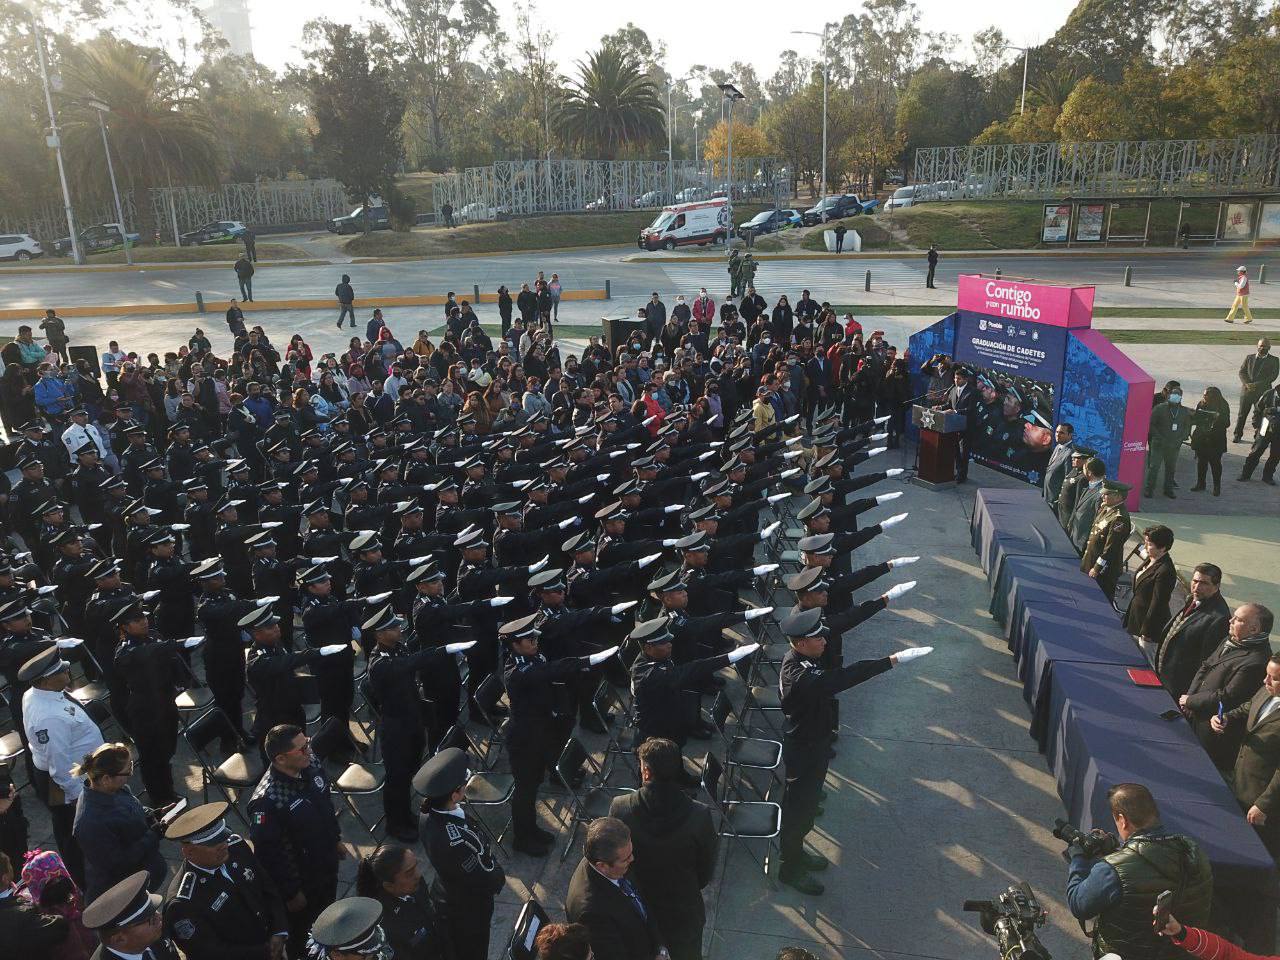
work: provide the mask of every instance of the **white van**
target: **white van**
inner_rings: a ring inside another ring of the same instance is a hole
[[[644,250],[673,249],[680,245],[692,245],[705,246],[709,243],[723,243],[728,235],[729,221],[728,202],[726,198],[717,198],[703,201],[665,206],[651,224],[641,230],[638,239],[638,246]]]

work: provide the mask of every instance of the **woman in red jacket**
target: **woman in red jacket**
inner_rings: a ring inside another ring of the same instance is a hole
[[[1161,933],[1173,943],[1193,956],[1210,960],[1278,960],[1275,956],[1268,957],[1248,952],[1217,935],[1204,930],[1192,927],[1185,927],[1170,915]]]

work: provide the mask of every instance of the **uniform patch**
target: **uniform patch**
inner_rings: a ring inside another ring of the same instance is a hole
[[[212,903],[210,909],[215,912],[219,911],[225,904],[229,898],[229,894],[225,892],[219,894]]]
[[[174,935],[177,939],[185,941],[193,939],[196,933],[196,924],[191,920],[185,918],[174,923],[173,928]]]
[[[35,737],[38,743],[42,745],[47,745],[49,742],[49,734],[47,730],[35,731]]]
[[[253,815],[253,824],[256,826],[260,826],[266,823],[266,814],[263,812],[255,812]]]

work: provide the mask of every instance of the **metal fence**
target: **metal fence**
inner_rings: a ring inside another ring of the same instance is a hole
[[[644,161],[556,160],[501,161],[489,166],[468,168],[433,181],[434,210],[437,223],[444,218],[440,211],[446,203],[452,206],[455,220],[474,222],[540,214],[654,208],[673,203],[709,198],[715,192],[732,190],[734,199],[780,205],[789,194],[789,175],[779,158],[734,158],[732,176],[727,177],[724,162],[696,165],[691,162]]]
[[[214,188],[196,187],[157,188],[150,190],[151,213],[163,239],[171,242],[175,218],[180,234],[212,221],[235,220],[262,227],[325,221],[348,210],[351,205],[338,181],[326,180],[275,181],[229,184]],[[52,202],[25,212],[0,214],[0,233],[27,233],[46,243],[67,235],[65,211],[61,203]],[[82,229],[93,224],[117,221],[114,204],[109,200],[99,203],[77,203],[74,211],[78,227]],[[133,194],[125,193],[120,197],[125,219],[130,229],[137,229],[139,221]]]
[[[917,192],[922,189],[939,199],[1050,199],[1080,196],[1095,198],[1257,194],[1280,190],[1280,135],[1258,135],[1226,139],[980,145],[926,148],[916,150],[913,177]]]

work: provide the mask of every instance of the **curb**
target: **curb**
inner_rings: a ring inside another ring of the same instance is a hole
[[[356,264],[398,263],[409,262],[424,262],[453,259],[465,259],[517,255],[553,254],[567,252],[578,252],[590,250],[632,248],[634,243],[623,243],[611,244],[604,243],[561,247],[501,250],[483,252],[463,252],[453,253],[445,252],[429,255],[410,255],[394,257],[353,257],[349,263]]]
[[[941,260],[948,257],[964,259],[997,257],[1020,258],[1066,258],[1089,257],[1103,259],[1114,259],[1121,255],[1143,258],[1188,259],[1204,259],[1204,251],[1186,251],[1164,248],[1120,249],[1116,248],[1096,249],[1069,249],[1025,250],[1014,249],[966,250],[939,250]],[[921,250],[875,251],[847,254],[813,252],[773,254],[765,253],[753,254],[755,261],[817,261],[906,260],[922,257],[927,251]],[[724,256],[681,256],[663,257],[640,255],[621,259],[623,263],[666,264],[671,263],[718,263],[726,261]],[[1240,254],[1246,257],[1265,253],[1261,250],[1251,250]]]
[[[207,267],[232,268],[234,261],[164,261],[129,264],[95,264],[42,267],[0,267],[0,277],[8,275],[32,275],[98,273],[105,273],[156,270],[175,270]],[[254,264],[256,269],[273,267],[334,265],[334,261],[313,259],[297,260],[259,261]]]

